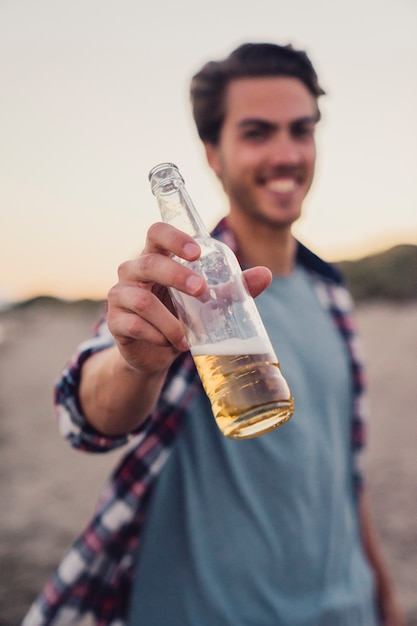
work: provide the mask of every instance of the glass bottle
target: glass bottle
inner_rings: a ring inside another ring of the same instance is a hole
[[[294,413],[293,399],[288,385],[281,372],[278,361],[254,301],[247,290],[237,258],[228,246],[210,236],[191,200],[185,188],[183,179],[177,167],[171,163],[163,163],[153,167],[149,174],[152,192],[156,197],[162,220],[191,235],[201,247],[201,255],[196,261],[190,262],[175,256],[176,261],[187,266],[205,278],[207,285],[206,291],[200,297],[193,297],[171,288],[169,292],[179,319],[183,321],[189,346],[204,388],[210,400],[216,422],[223,434],[234,439],[245,439],[265,433],[285,423]]]

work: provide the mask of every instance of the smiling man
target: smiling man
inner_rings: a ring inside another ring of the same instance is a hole
[[[140,434],[111,481],[92,522],[69,553],[26,618],[25,626],[69,623],[88,613],[100,624],[142,626],[401,626],[403,622],[371,523],[359,460],[364,446],[364,385],[350,298],[339,273],[293,238],[292,225],[301,216],[303,202],[312,184],[316,159],[315,128],[320,117],[317,99],[324,93],[306,53],[273,44],[244,44],[223,61],[207,63],[191,82],[191,98],[198,131],[206,150],[208,163],[220,180],[229,199],[229,212],[212,233],[233,247],[245,270],[245,276],[295,397],[295,416],[279,429],[246,441],[227,440],[218,430],[189,354],[182,327],[175,315],[166,288],[173,287],[196,297],[206,289],[203,279],[172,259],[173,254],[191,261],[201,254],[198,245],[188,236],[166,224],[155,224],[149,229],[143,254],[119,267],[119,282],[109,291],[108,314],[92,340],[84,343],[57,385],[57,411],[65,434],[75,447],[92,451],[111,449]]]
[[[280,267],[281,255],[276,255],[276,249],[267,250],[265,239],[273,242],[277,236],[281,244],[286,240],[286,244],[293,248],[292,256],[286,249],[287,262],[294,258],[295,241],[291,234],[291,226],[301,215],[302,203],[312,183],[316,153],[314,133],[319,116],[316,98],[297,78],[281,77],[240,78],[231,82],[225,95],[225,114],[217,143],[204,140],[209,164],[221,180],[230,203],[229,223],[239,243],[239,249],[246,261],[256,260],[253,265],[265,264],[275,273],[286,273],[292,269],[290,265]],[[244,252],[245,241],[250,241],[250,249]],[[264,261],[258,254],[265,255]]]

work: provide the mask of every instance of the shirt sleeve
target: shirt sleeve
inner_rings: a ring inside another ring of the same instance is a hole
[[[356,494],[359,493],[366,483],[366,469],[368,434],[368,426],[370,410],[370,401],[368,389],[363,343],[357,332],[356,325],[356,319],[353,320],[354,332],[350,340],[350,348],[352,363],[353,376],[354,398],[351,438],[353,461],[353,481]]]
[[[339,325],[346,340],[350,356],[352,376],[353,398],[353,405],[351,431],[352,466],[354,491],[356,496],[365,485],[367,433],[367,427],[370,409],[363,343],[358,332],[356,315],[354,302],[350,293],[347,288],[337,288],[339,312]]]
[[[61,435],[67,439],[74,448],[89,452],[104,452],[112,450],[126,444],[129,439],[129,435],[108,436],[101,433],[91,426],[83,414],[79,399],[79,387],[81,375],[81,369],[84,362],[93,354],[114,345],[114,339],[108,328],[106,319],[104,316],[96,326],[92,337],[81,344],[55,384],[54,389],[54,408]]]
[[[351,432],[352,470],[353,487],[356,496],[363,487],[365,482],[365,452],[367,440],[367,426],[369,411],[369,398],[368,394],[363,346],[358,333],[354,302],[350,293],[343,283],[339,284],[330,281],[324,281],[316,279],[316,287],[319,298],[322,304],[330,313],[347,346],[349,357],[352,379],[352,388],[353,398]]]

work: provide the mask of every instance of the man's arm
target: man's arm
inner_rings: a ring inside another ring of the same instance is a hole
[[[376,583],[376,598],[381,618],[381,624],[384,626],[405,626],[405,622],[398,602],[393,583],[388,571],[371,514],[368,498],[365,489],[362,489],[359,498],[359,513],[362,539],[366,555],[373,569]]]
[[[115,345],[90,356],[82,366],[78,398],[84,416],[95,429],[105,435],[125,434],[132,431],[144,421],[157,401],[169,367],[180,352],[188,348],[184,335],[184,329],[175,315],[167,290],[170,286],[192,295],[198,295],[206,288],[203,278],[171,259],[173,254],[190,261],[197,259],[201,250],[191,237],[165,224],[154,224],[148,231],[144,250],[138,258],[124,263],[119,268],[119,282],[109,291],[107,322],[109,329],[115,340]]]
[[[135,369],[128,364],[120,354],[119,348],[115,345],[94,354],[88,358],[82,366],[79,393],[79,399],[83,413],[89,422],[97,431],[109,436],[124,434],[131,432],[139,426],[151,412],[159,397],[166,375],[166,371],[151,373],[145,373]]]

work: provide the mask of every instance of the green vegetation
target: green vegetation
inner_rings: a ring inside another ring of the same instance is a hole
[[[61,308],[67,308],[69,307],[86,312],[103,304],[103,302],[90,299],[70,300],[66,300],[51,296],[45,295],[41,295],[16,303],[14,306],[15,309],[22,309],[36,307],[41,307],[48,308],[52,307]]]
[[[354,298],[358,302],[368,300],[381,300],[402,301],[417,299],[417,245],[402,244],[382,252],[353,261],[343,261],[336,264],[343,273]]]
[[[398,301],[417,300],[417,245],[407,244],[401,244],[385,251],[356,260],[342,261],[334,263],[342,272],[356,302],[375,300]],[[16,303],[4,304],[0,312],[33,307],[65,307],[81,314],[96,309],[101,312],[105,303],[101,301],[87,299],[70,301],[61,299],[46,295],[40,296]]]
[[[17,311],[29,309],[55,311],[64,310],[68,310],[77,315],[82,315],[97,311],[98,316],[104,309],[105,303],[104,301],[89,299],[67,300],[47,295],[39,295],[39,296],[16,302],[4,303],[0,310],[0,317],[9,315]]]

